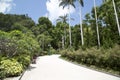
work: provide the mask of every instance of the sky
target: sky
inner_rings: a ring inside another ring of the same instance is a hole
[[[64,8],[64,9],[61,7],[59,7],[59,2],[60,4],[59,0],[0,0],[0,12],[7,14],[28,14],[29,18],[30,17],[37,23],[39,18],[43,16],[48,17],[55,26],[56,22],[56,19],[60,18],[59,17],[59,16],[63,16],[64,14],[68,14],[69,12],[67,7]],[[79,24],[80,20],[79,19],[79,7],[80,5],[76,3],[75,3],[77,7],[75,10],[73,7],[71,7],[70,12],[71,17],[74,18],[74,21],[71,21],[71,22],[70,26],[71,25]],[[82,9],[82,19],[84,19],[85,14],[90,12],[93,6],[93,0],[84,0],[84,7]],[[100,5],[102,2],[102,0],[96,0],[96,5]]]

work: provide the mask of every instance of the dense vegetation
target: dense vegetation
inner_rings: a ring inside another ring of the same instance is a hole
[[[21,74],[25,68],[26,69],[28,67],[31,61],[33,55],[38,54],[39,50],[39,44],[33,33],[29,28],[30,28],[35,25],[34,21],[31,20],[28,16],[22,15],[17,15],[5,14],[7,15],[0,13],[0,30],[1,28],[0,33],[0,78],[12,76],[16,76]]]
[[[120,75],[120,46],[116,45],[115,47],[109,49],[105,49],[103,48],[98,49],[95,47],[84,50],[80,49],[76,51],[67,49],[65,50],[63,50],[60,52],[62,57],[63,57],[71,61],[79,63],[84,65],[89,66],[93,68],[96,67],[94,68],[98,67],[101,71],[102,68],[103,71],[107,71],[113,73],[111,74],[115,74]]]
[[[116,74],[120,75],[120,62],[119,64],[120,56],[120,40],[119,29],[117,25],[115,14],[112,2],[111,0],[107,0],[101,5],[96,7],[97,17],[98,18],[97,20],[100,37],[100,47],[97,41],[98,33],[97,35],[96,25],[95,12],[94,10],[95,8],[92,9],[91,13],[87,13],[85,16],[85,19],[83,21],[83,28],[84,44],[82,47],[82,38],[81,38],[79,29],[80,25],[76,25],[73,27],[72,28],[72,35],[73,47],[68,49],[63,50],[60,52],[62,56],[72,61],[75,61],[79,63],[84,64],[88,66],[94,66],[111,71],[116,72],[117,72]],[[120,15],[120,11],[119,9],[120,5],[120,1],[115,1],[117,13],[118,15],[118,20],[120,23],[120,18],[119,20]]]
[[[15,76],[19,75],[28,67],[31,62],[33,56],[36,55],[41,55],[54,54],[60,52],[63,57],[67,57],[68,59],[89,65],[93,65],[99,67],[111,70],[118,71],[120,75],[120,38],[114,13],[112,2],[108,0],[109,1],[105,2],[100,6],[96,7],[98,18],[98,22],[97,20],[99,31],[100,37],[100,41],[101,45],[99,47],[97,40],[96,21],[95,17],[94,8],[90,11],[92,12],[86,14],[82,24],[83,28],[83,36],[84,44],[83,46],[82,40],[80,26],[80,24],[76,24],[76,25],[71,27],[71,34],[72,32],[71,39],[71,45],[70,47],[69,36],[69,25],[67,22],[68,18],[67,15],[63,16],[59,16],[61,17],[57,20],[56,26],[54,26],[48,18],[44,17],[40,17],[37,24],[27,15],[20,15],[6,14],[0,13],[0,78],[8,77],[11,76]],[[117,7],[118,17],[120,17],[120,9],[119,11],[120,5],[120,1],[115,1]]]

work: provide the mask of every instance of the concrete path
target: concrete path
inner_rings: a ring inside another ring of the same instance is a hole
[[[32,64],[30,68],[30,69],[27,70],[23,76],[21,80],[120,80],[120,78],[113,76],[103,73],[92,70],[76,65],[63,60],[59,58],[59,55],[54,55],[50,56],[46,56],[40,57],[37,59],[37,64]]]

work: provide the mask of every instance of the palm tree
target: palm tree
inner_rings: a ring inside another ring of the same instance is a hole
[[[112,0],[113,5],[115,14],[117,24],[119,35],[120,37],[120,26],[117,13],[115,4],[114,0]]]
[[[83,8],[84,5],[83,0],[78,0],[80,5],[80,28],[81,34],[82,46],[84,45],[83,33],[82,24],[82,14],[81,5]]]
[[[63,16],[58,16],[60,17],[56,20],[62,22],[63,23],[67,23],[68,19],[67,17],[69,16],[66,14]]]
[[[98,46],[99,47],[100,47],[100,43],[99,30],[98,25],[97,21],[98,21],[96,9],[96,4],[95,0],[94,1],[94,8],[95,14],[96,24],[97,34]]]
[[[60,17],[56,20],[62,22],[64,24],[66,24],[68,20],[67,16],[68,17],[67,13],[66,15],[62,16],[58,16]],[[64,25],[64,36],[62,38],[62,46],[64,49],[64,46],[66,42],[66,25]]]
[[[77,0],[61,0],[60,4],[59,5],[59,6],[63,6],[63,10],[66,6],[68,6],[69,14],[69,35],[70,41],[69,39],[70,43],[70,48],[72,44],[71,36],[71,32],[70,21],[70,6],[73,6],[75,8],[74,2]]]

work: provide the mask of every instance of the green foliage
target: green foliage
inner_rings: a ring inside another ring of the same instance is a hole
[[[65,57],[73,61],[76,61],[80,63],[87,64],[88,66],[93,65],[104,68],[120,71],[119,66],[120,68],[120,46],[115,46],[115,44],[120,45],[120,38],[118,34],[118,31],[116,23],[115,18],[113,7],[113,6],[110,0],[109,1],[102,4],[98,7],[97,6],[98,23],[100,35],[101,48],[99,49],[96,48],[97,44],[97,40],[96,27],[95,18],[94,7],[91,12],[92,13],[87,13],[84,20],[83,21],[83,26],[84,46],[81,45],[81,41],[80,24],[71,27],[72,37],[72,48],[68,49],[65,49],[69,47],[69,28],[67,22],[67,16],[62,17],[58,20],[62,20],[62,22],[58,22],[55,27],[54,25],[53,27],[52,22],[47,18],[45,17],[40,17],[36,26],[34,22],[34,21],[26,15],[22,15],[4,14],[0,13],[0,61],[6,65],[11,63],[15,61],[13,60],[9,60],[6,58],[12,58],[14,57],[19,63],[14,62],[19,65],[23,64],[22,65],[24,69],[27,68],[30,63],[30,60],[33,55],[48,55],[48,53],[53,54],[59,53],[58,49],[64,58]],[[4,67],[0,67],[0,76],[1,78],[6,76],[7,75],[7,71]],[[11,73],[9,76],[13,76],[11,74],[12,74],[17,75],[18,75],[18,73],[13,71],[13,73],[11,68]],[[116,6],[120,7],[120,1],[118,0],[119,1],[115,1],[116,5]],[[118,17],[120,17],[119,10],[119,8],[116,8],[118,13]],[[64,43],[64,49],[66,50],[62,50],[62,48]],[[66,4],[64,5],[64,0],[63,3],[62,3],[65,8]],[[14,64],[14,65],[19,68],[21,67]]]
[[[31,61],[31,57],[35,54],[38,54],[39,50],[39,45],[37,41],[30,31],[25,34],[23,32],[16,30],[9,32],[0,31],[0,76],[1,74],[0,78],[8,77],[11,76],[15,76],[20,75],[24,68],[25,70],[29,65]],[[16,59],[10,59],[14,57]]]
[[[0,32],[0,36],[1,34],[0,39],[0,51],[1,49],[0,54],[7,55],[5,56],[9,57],[13,56],[16,52],[17,48],[16,43],[12,38],[11,40],[8,34],[8,33],[1,31]]]
[[[39,49],[39,44],[38,43],[33,37],[26,34],[23,34],[21,31],[15,30],[13,31],[12,31],[9,33],[7,33],[0,31],[1,36],[0,39],[0,50],[1,50],[0,54],[3,54],[8,57],[11,57],[22,53],[27,54],[31,54],[31,55],[35,53],[35,54],[38,53]]]
[[[12,29],[16,29],[12,27],[16,25],[13,24],[17,23],[22,26],[27,27],[25,28],[30,28],[35,25],[34,21],[30,18],[29,19],[28,15],[23,15],[9,14],[4,14],[0,13],[0,30],[7,31],[11,31]],[[20,25],[19,28],[15,27],[18,29],[20,29],[23,27],[20,28]],[[23,30],[24,29],[22,29],[22,30]]]
[[[3,67],[2,68],[0,63],[0,80],[1,79],[5,78],[6,74],[6,73]],[[0,61],[1,63],[1,61],[6,59],[6,57],[3,57],[1,54],[0,56]]]
[[[4,68],[0,66],[0,79],[2,80],[6,77],[6,73]]]
[[[39,41],[40,47],[44,50],[48,50],[49,46],[47,46],[51,43],[52,39],[51,36],[43,34],[39,35],[37,37],[38,43]]]
[[[27,35],[27,34],[28,33],[24,34],[22,32],[15,30],[16,31],[11,31],[10,34],[11,38],[15,40],[18,48],[17,49],[18,54],[21,53],[28,54],[30,54],[33,55],[31,54],[38,53],[39,46],[37,41],[35,39],[34,40],[32,36]],[[34,52],[35,53],[33,53],[33,52]]]
[[[50,54],[57,54],[57,52],[54,48],[50,47]]]
[[[84,51],[80,49],[76,51],[64,50],[60,52],[63,58],[64,57],[65,57],[69,59],[70,60],[75,61],[79,63],[85,64],[89,66],[93,65],[98,67],[107,69],[111,70],[118,71],[120,72],[120,62],[119,64],[120,60],[120,46],[118,45],[116,45],[116,46],[110,49],[102,49],[104,48],[98,49],[94,47],[89,49],[87,49]]]
[[[19,23],[18,24],[17,22],[13,24],[11,28],[13,30],[18,30],[23,32],[26,33],[28,29]]]
[[[109,54],[107,53],[109,56],[107,60],[107,63],[110,67],[111,68],[115,70],[116,70],[120,71],[120,46],[116,45],[113,49],[111,49],[107,52],[109,52]]]
[[[16,30],[15,30],[13,31],[12,31],[8,33],[9,32],[0,31],[0,56],[1,54],[0,62],[1,60],[0,69],[0,75],[1,75],[0,77],[2,78],[11,76],[15,76],[20,75],[24,68],[25,70],[29,65],[31,61],[31,57],[35,54],[37,54],[39,50],[39,45],[37,41],[31,33],[32,32],[28,32],[25,34],[20,31]],[[15,57],[15,61],[14,59],[6,59],[8,58],[12,58]]]
[[[16,60],[21,64],[22,64],[24,69],[28,68],[29,64],[31,63],[31,59],[30,55],[22,54],[20,55],[15,57]]]
[[[52,27],[52,23],[51,22],[48,18],[44,17],[40,17],[42,18],[39,18],[38,23],[39,21],[39,25],[46,25],[45,31],[46,30],[47,30],[51,28]]]
[[[67,49],[60,51],[61,56],[64,57],[65,57],[73,61],[75,56],[73,55],[74,53],[75,52],[70,50],[70,49]]]
[[[31,61],[31,57],[35,54],[37,55],[39,52],[39,50],[40,46],[36,38],[33,33],[29,28],[31,28],[36,25],[34,23],[27,15],[17,15],[5,14],[1,14],[0,12],[0,18],[1,16],[0,21],[0,79],[5,78],[3,77],[15,76],[20,75],[24,68],[25,70],[29,65]],[[8,32],[3,32],[5,31],[10,31]]]
[[[0,68],[3,73],[4,76],[6,77],[12,76],[16,76],[20,75],[23,70],[23,68],[21,64],[19,63],[14,59],[5,59],[7,60],[2,60],[0,63]],[[4,75],[4,74],[5,74],[6,75]]]

